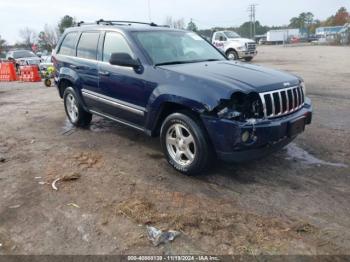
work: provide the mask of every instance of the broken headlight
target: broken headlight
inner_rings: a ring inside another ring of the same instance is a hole
[[[258,118],[263,118],[263,109],[261,101],[259,97],[258,93],[253,92],[253,93],[246,94],[239,92],[233,94],[230,100],[223,100],[217,108],[217,114],[219,118],[230,119],[238,121],[246,121],[247,119]]]

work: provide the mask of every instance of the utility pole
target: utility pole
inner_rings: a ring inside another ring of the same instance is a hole
[[[251,39],[255,39],[256,31],[256,6],[259,4],[250,4],[248,8],[250,23],[250,35]]]

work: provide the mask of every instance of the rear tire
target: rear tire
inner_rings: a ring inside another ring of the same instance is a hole
[[[64,100],[64,105],[66,113],[68,117],[68,118],[72,124],[78,127],[85,127],[89,125],[92,119],[92,114],[89,114],[91,113],[85,111],[81,105],[73,88],[71,87],[67,87],[64,92],[63,98]]]
[[[189,115],[181,113],[175,113],[168,116],[164,121],[161,128],[160,142],[164,153],[169,164],[176,170],[187,175],[194,175],[203,171],[207,166],[212,153],[210,144],[206,136],[206,132],[199,121],[194,117],[190,117]]]

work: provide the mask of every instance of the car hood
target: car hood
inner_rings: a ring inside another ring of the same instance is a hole
[[[34,63],[40,63],[41,61],[42,60],[38,57],[26,57],[22,58],[14,59],[17,61],[26,61]]]
[[[232,61],[214,61],[216,62],[198,63],[192,63],[186,64],[161,66],[160,68],[171,72],[174,74],[178,74],[180,79],[182,79],[187,76],[193,80],[197,78],[197,82],[203,83],[203,80],[206,81],[206,87],[210,82],[212,86],[218,86],[222,89],[225,88],[228,92],[240,91],[245,93],[256,92],[266,92],[297,85],[301,82],[298,77],[288,73],[256,65]]]

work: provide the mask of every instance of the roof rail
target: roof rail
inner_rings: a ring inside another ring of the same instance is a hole
[[[135,24],[139,24],[153,26],[158,26],[158,25],[152,22],[150,23],[143,22],[131,21],[112,20],[107,20],[101,19],[95,22],[98,24],[105,24],[109,25],[120,24],[129,24],[127,25]]]
[[[97,24],[92,22],[88,23],[84,22],[85,21],[81,21],[77,23],[78,28],[79,27],[83,25],[94,25]]]
[[[150,25],[148,26],[156,27],[160,26],[161,27],[170,27],[166,25],[158,25],[152,22],[150,23],[133,21],[129,21],[111,20],[107,20],[101,19],[97,21],[92,23],[86,23],[83,21],[78,22],[77,25],[79,27],[83,25],[104,25],[127,25],[131,26],[133,24]]]

